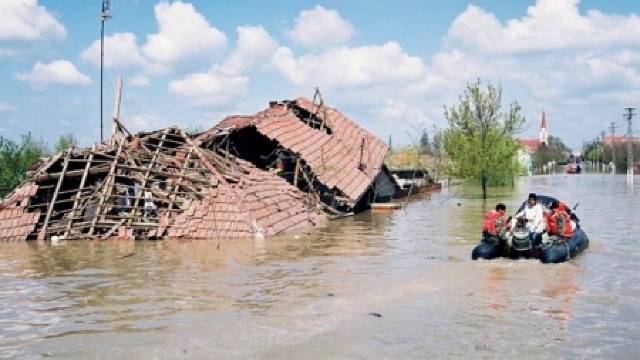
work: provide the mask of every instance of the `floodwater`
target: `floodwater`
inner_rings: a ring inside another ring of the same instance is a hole
[[[470,189],[458,188],[409,202],[405,209],[387,213],[368,213],[334,222],[308,233],[271,239],[232,241],[179,241],[120,243],[71,242],[39,247],[34,244],[0,244],[0,357],[25,359],[49,357],[80,359],[376,359],[399,358],[637,358],[640,348],[640,248],[637,241],[640,180],[630,190],[624,175],[586,174],[574,175],[557,174],[522,178],[515,186],[486,201],[467,195]],[[543,265],[535,261],[470,261],[470,252],[478,240],[483,212],[503,200],[511,213],[531,191],[558,196],[571,205],[580,202],[577,212],[592,244],[582,255],[562,265]]]

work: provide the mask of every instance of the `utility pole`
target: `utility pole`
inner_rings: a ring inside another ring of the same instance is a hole
[[[602,139],[602,145],[601,143],[602,153],[602,161],[601,163],[602,171],[604,171],[605,152],[604,151],[604,141],[606,133],[603,129],[600,134]]]
[[[103,78],[104,56],[104,25],[107,19],[110,18],[109,12],[110,8],[110,0],[102,0],[101,25],[101,54],[100,77],[100,138],[101,144],[104,140],[103,135]]]
[[[617,126],[615,122],[611,122],[610,124],[610,128],[612,137],[612,158],[613,170],[615,171],[616,164],[615,151],[615,144],[616,146],[615,139],[615,130]]]
[[[633,155],[632,146],[634,140],[632,130],[632,117],[637,114],[632,112],[636,109],[630,107],[624,109],[628,111],[625,115],[628,122],[627,143],[627,180],[628,184],[633,185]]]

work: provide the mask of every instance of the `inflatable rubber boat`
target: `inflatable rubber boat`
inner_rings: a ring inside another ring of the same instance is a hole
[[[546,233],[542,237],[542,245],[536,246],[521,246],[516,251],[516,246],[508,246],[504,243],[496,244],[483,241],[474,248],[472,252],[472,259],[494,259],[500,257],[504,257],[514,259],[538,259],[543,263],[560,263],[574,258],[587,248],[589,244],[589,238],[581,227],[579,219],[572,209],[566,208],[571,218],[574,229],[572,237],[568,241],[556,242],[550,242]],[[528,230],[519,228],[516,223],[515,219],[510,219],[510,225],[513,229],[511,235],[512,244],[521,244],[523,239],[528,239]],[[552,197],[543,195],[537,195],[537,200],[547,212],[551,203],[558,200]],[[526,200],[516,212],[516,214],[521,211],[527,204]],[[576,205],[573,210],[578,206]]]

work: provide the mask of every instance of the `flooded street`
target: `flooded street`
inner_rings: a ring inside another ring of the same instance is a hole
[[[578,175],[562,174],[524,178],[512,189],[505,189],[504,196],[483,200],[462,195],[462,187],[410,202],[405,209],[387,213],[367,213],[328,224],[309,233],[261,240],[110,243],[74,242],[38,248],[35,243],[0,244],[0,358],[147,359],[205,358],[310,359],[455,358],[635,358],[640,349],[640,246],[637,241],[640,191],[640,179],[636,179],[634,192],[627,188],[625,175],[585,174]],[[470,261],[471,250],[478,243],[483,213],[500,201],[506,202],[510,215],[531,191],[560,197],[572,206],[579,202],[577,213],[592,245],[580,256],[562,265],[543,265],[536,261]]]

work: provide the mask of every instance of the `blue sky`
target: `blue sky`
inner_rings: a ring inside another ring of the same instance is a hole
[[[266,107],[269,100],[282,100],[302,96],[312,97],[318,85],[327,104],[337,108],[384,140],[392,135],[394,144],[411,143],[416,128],[446,127],[442,106],[455,104],[466,83],[478,79],[503,84],[505,104],[517,99],[529,124],[520,137],[537,137],[541,113],[545,109],[550,134],[562,138],[569,147],[579,148],[584,140],[592,140],[614,120],[618,124],[617,133],[625,132],[624,106],[640,107],[640,20],[636,1],[585,0],[491,1],[356,0],[346,1],[209,1],[111,0],[110,18],[105,25],[104,113],[106,138],[113,109],[116,77],[123,75],[121,119],[132,131],[152,130],[170,125],[211,127],[229,114],[252,114]],[[0,11],[0,135],[16,139],[28,131],[52,145],[61,133],[73,132],[83,147],[100,140],[100,0],[1,0]]]

